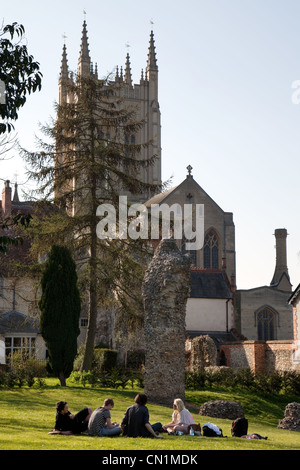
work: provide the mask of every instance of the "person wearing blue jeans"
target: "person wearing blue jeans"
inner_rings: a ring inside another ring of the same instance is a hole
[[[95,409],[91,416],[89,420],[88,427],[88,431],[89,435],[94,436],[104,437],[105,436],[110,437],[120,435],[121,432],[121,428],[118,423],[111,421],[111,414],[110,412],[114,405],[114,399],[108,398],[105,399],[102,407]]]

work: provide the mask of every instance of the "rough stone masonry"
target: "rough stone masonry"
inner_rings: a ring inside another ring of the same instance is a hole
[[[145,391],[150,401],[171,406],[175,397],[185,400],[185,328],[186,304],[190,289],[190,258],[186,255],[182,255],[173,239],[164,239],[159,244],[145,275],[142,290],[144,302],[145,318],[144,326],[145,338]]]

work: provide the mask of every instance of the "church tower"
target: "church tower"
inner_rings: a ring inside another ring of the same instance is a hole
[[[141,144],[141,151],[138,158],[142,160],[149,160],[154,154],[156,157],[154,164],[140,170],[139,178],[142,182],[153,185],[161,185],[161,118],[158,97],[158,69],[156,55],[154,36],[153,30],[151,31],[145,73],[142,68],[141,76],[138,84],[134,83],[132,78],[130,56],[128,52],[126,56],[125,61],[124,72],[122,67],[117,67],[113,82],[115,86],[117,96],[121,95],[125,108],[131,108],[135,110],[136,114],[136,121],[143,121],[144,125],[139,131],[137,135],[127,136],[129,143],[136,144]],[[77,70],[78,76],[82,75],[91,74],[98,79],[98,69],[97,64],[93,65],[90,55],[89,48],[87,28],[87,24],[84,19],[83,25],[80,50]],[[68,66],[66,45],[64,44],[63,49],[61,67],[59,81],[59,105],[65,102],[69,102],[74,98],[67,92],[65,84],[74,79],[69,71]],[[143,202],[151,197],[151,194],[147,193],[131,197],[132,202]]]

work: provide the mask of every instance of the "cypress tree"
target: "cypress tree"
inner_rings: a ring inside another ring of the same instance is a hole
[[[63,246],[54,245],[51,250],[41,279],[42,294],[39,304],[41,312],[41,333],[48,349],[50,363],[54,372],[58,377],[62,386],[66,385],[66,379],[72,371],[74,359],[77,352],[77,338],[80,332],[79,325],[79,320],[81,304],[77,281],[76,266],[73,260],[69,249]]]

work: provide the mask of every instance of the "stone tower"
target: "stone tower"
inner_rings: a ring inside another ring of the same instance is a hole
[[[161,120],[160,109],[158,99],[158,69],[156,56],[154,36],[153,31],[151,31],[145,74],[142,69],[141,77],[138,84],[134,84],[132,79],[130,57],[128,52],[126,57],[124,71],[122,67],[117,67],[112,83],[115,83],[116,95],[122,94],[122,98],[125,108],[130,108],[135,110],[136,114],[136,121],[143,121],[144,125],[139,131],[137,135],[128,136],[130,143],[141,144],[142,149],[138,157],[140,159],[146,160],[155,155],[156,157],[155,163],[146,168],[141,168],[138,176],[141,181],[150,184],[157,185],[161,185]],[[93,64],[90,56],[86,21],[84,20],[83,25],[79,58],[78,63],[77,72],[79,76],[91,74],[98,79],[98,69],[97,64]],[[68,67],[66,44],[64,44],[63,49],[59,82],[59,104],[66,102],[70,102],[74,99],[67,91],[66,84],[73,79]],[[138,201],[143,202],[149,198],[150,194],[141,194],[137,197],[132,197],[132,202]],[[142,145],[150,142],[151,144],[143,147]]]

